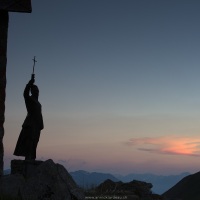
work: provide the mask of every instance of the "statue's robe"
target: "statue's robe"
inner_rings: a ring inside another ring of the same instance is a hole
[[[23,156],[27,158],[25,159],[35,159],[36,157],[36,150],[37,146],[40,136],[40,131],[44,128],[43,121],[41,105],[38,101],[31,96],[29,95],[31,87],[31,84],[27,84],[24,91],[24,97],[27,110],[27,115],[24,122],[22,126],[22,129],[19,136],[14,153],[14,155],[19,156]]]

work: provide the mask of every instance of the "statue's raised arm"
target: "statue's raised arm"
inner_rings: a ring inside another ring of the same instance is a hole
[[[27,111],[27,115],[24,122],[22,126],[22,129],[18,139],[16,147],[14,153],[14,155],[19,156],[24,156],[26,161],[27,160],[35,160],[36,158],[36,151],[37,145],[39,141],[40,135],[41,130],[44,128],[43,122],[42,111],[41,105],[38,100],[39,96],[39,91],[38,87],[34,84],[35,80],[35,76],[33,73],[31,79],[25,87],[23,96],[24,94],[25,103]]]

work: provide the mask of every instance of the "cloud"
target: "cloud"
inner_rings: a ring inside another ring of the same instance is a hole
[[[167,136],[163,137],[156,137],[152,138],[148,137],[138,138],[132,138],[124,144],[128,146],[132,146],[137,148],[138,150],[147,152],[160,154],[175,155],[180,155],[195,156],[200,157],[200,137],[190,137],[172,136]]]

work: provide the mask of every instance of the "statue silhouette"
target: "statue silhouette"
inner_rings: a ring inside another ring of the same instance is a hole
[[[43,124],[43,120],[41,108],[41,105],[38,100],[39,94],[39,90],[38,88],[35,84],[34,86],[35,78],[33,73],[31,79],[26,86],[24,91],[24,95],[25,103],[27,111],[27,115],[24,122],[22,126],[22,129],[19,136],[14,153],[14,155],[19,156],[24,156],[26,161],[27,160],[35,160],[36,158],[36,150],[37,146],[40,136],[40,131],[44,128]],[[31,92],[31,95],[28,94]]]

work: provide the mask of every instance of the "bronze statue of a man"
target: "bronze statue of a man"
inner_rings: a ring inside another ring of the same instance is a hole
[[[14,155],[19,156],[24,156],[26,161],[27,160],[35,160],[36,158],[36,150],[37,146],[40,136],[40,131],[44,128],[43,124],[43,120],[42,113],[41,105],[38,100],[39,94],[39,90],[38,88],[35,84],[34,86],[35,78],[33,73],[31,79],[26,86],[24,91],[24,95],[25,103],[27,111],[27,115],[25,120],[22,126],[22,129],[18,139],[14,153]],[[31,95],[28,94],[31,92]]]

